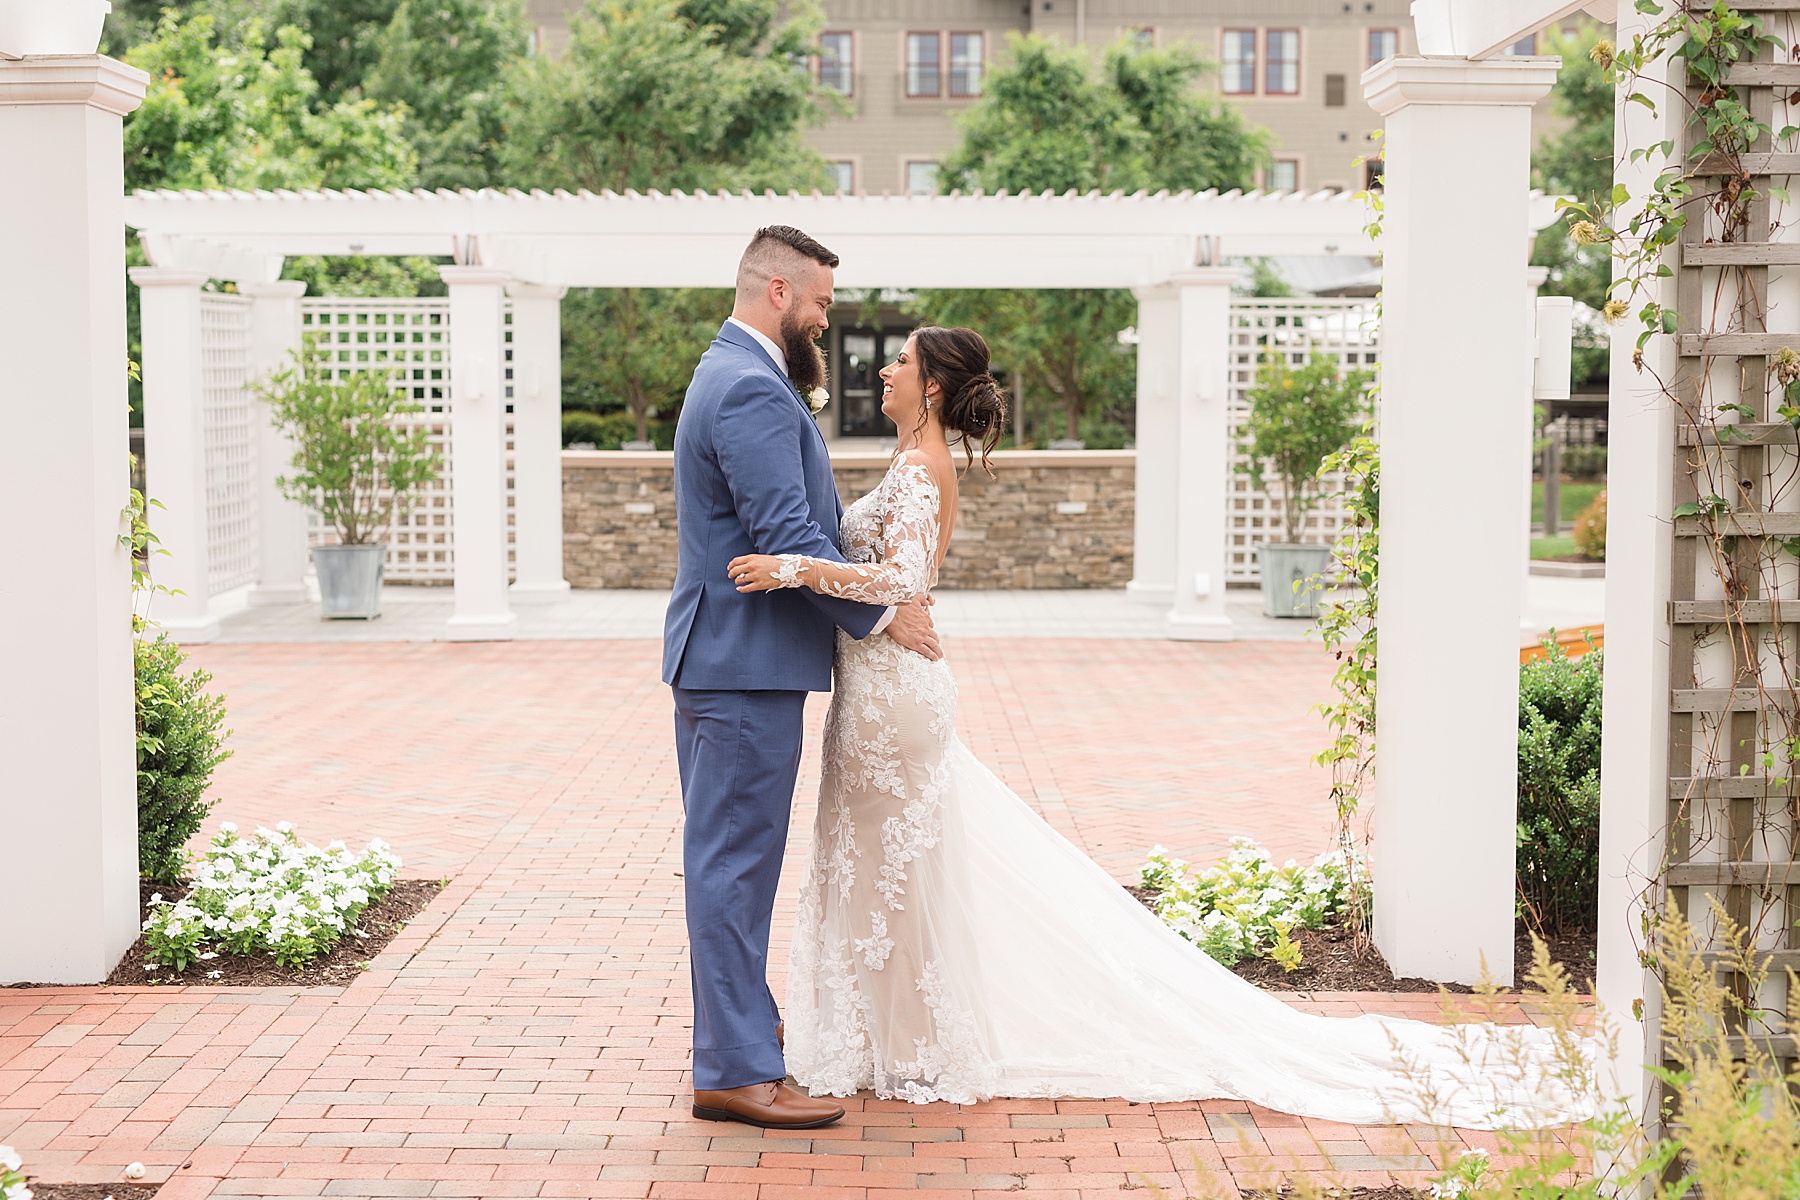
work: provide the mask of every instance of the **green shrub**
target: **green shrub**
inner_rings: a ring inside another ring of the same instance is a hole
[[[1520,666],[1518,758],[1517,875],[1519,902],[1528,920],[1546,935],[1558,936],[1597,928],[1602,672],[1602,652],[1595,650],[1573,659],[1551,638],[1545,639],[1545,655]]]
[[[1576,553],[1586,558],[1602,561],[1606,558],[1607,517],[1607,494],[1603,489],[1577,517],[1572,531]]]
[[[1607,472],[1608,450],[1604,445],[1568,446],[1561,453],[1561,465],[1564,473],[1574,480],[1604,480]]]
[[[175,884],[185,861],[185,843],[198,829],[213,805],[203,798],[213,771],[231,752],[222,745],[231,732],[222,728],[226,716],[223,697],[205,692],[212,675],[200,668],[182,673],[186,657],[165,632],[151,640],[140,636],[135,641],[139,871],[153,883]]]
[[[1104,414],[1086,416],[1081,422],[1081,435],[1087,449],[1094,450],[1122,449],[1134,443],[1134,434],[1126,425],[1113,420],[1108,420]]]
[[[621,411],[603,414],[582,410],[570,410],[562,413],[562,435],[565,448],[575,443],[591,443],[598,450],[618,450],[623,442],[635,439],[635,423],[629,414]]]

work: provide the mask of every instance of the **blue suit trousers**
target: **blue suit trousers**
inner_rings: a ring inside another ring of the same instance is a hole
[[[774,901],[779,881],[803,739],[806,691],[675,689],[676,748],[684,805],[684,879],[695,1016],[693,1071],[695,1089],[725,1089],[785,1078],[786,1068],[775,1034],[780,1012],[767,983],[767,959]]]

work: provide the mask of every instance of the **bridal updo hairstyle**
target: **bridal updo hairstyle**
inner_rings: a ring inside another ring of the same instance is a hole
[[[960,433],[970,466],[974,461],[974,446],[980,444],[982,466],[992,474],[987,455],[997,446],[1004,431],[1008,407],[1006,394],[990,371],[990,350],[982,337],[971,328],[923,326],[912,334],[922,379],[939,384],[940,394],[937,411],[942,428]]]

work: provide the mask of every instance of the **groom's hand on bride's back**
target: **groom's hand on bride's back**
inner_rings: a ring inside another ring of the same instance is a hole
[[[929,612],[932,600],[928,593],[920,600],[897,606],[894,617],[883,632],[903,647],[913,651],[932,661],[941,660],[942,654],[939,639]]]

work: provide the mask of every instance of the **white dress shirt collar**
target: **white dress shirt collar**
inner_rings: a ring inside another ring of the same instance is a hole
[[[785,353],[779,345],[761,332],[733,316],[728,318],[728,322],[747,332],[766,350],[781,371],[786,375],[787,367]]]

